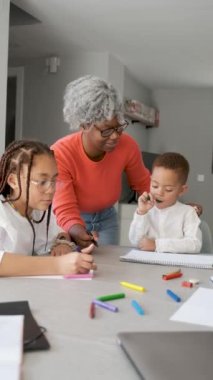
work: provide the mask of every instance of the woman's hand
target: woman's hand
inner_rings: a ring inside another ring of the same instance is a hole
[[[97,233],[95,232],[90,234],[86,231],[85,227],[79,224],[75,224],[70,228],[69,233],[71,238],[76,244],[77,245],[83,248],[88,247],[93,241],[93,240],[97,241]]]
[[[94,244],[90,244],[90,246],[81,250],[81,252],[73,252],[56,258],[58,264],[57,273],[62,275],[69,274],[87,273],[92,269],[96,269],[97,267],[95,263],[94,264],[94,259],[92,253],[94,248]]]

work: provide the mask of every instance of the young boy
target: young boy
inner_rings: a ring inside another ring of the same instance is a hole
[[[187,191],[188,187],[186,184],[189,171],[189,163],[181,154],[175,153],[164,153],[156,158],[153,164],[150,189],[150,193],[145,192],[138,198],[138,207],[134,215],[129,232],[129,239],[132,244],[142,250],[147,251],[186,253],[196,253],[200,252],[202,243],[202,234],[199,227],[200,220],[194,208],[178,201],[179,197]]]

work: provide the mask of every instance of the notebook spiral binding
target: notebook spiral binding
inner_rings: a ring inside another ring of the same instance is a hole
[[[190,267],[194,268],[203,269],[213,269],[213,255],[207,255],[193,254],[195,255],[187,254],[165,253],[158,253],[148,252],[136,250],[132,250],[124,256],[120,256],[120,261],[149,264],[157,265],[174,266]]]

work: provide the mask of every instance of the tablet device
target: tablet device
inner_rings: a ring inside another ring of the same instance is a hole
[[[133,365],[138,373],[140,378],[144,380],[178,380],[182,379],[195,380],[209,380],[213,378],[213,358],[212,354],[213,342],[213,331],[179,331],[173,332],[170,331],[166,332],[121,332],[117,334],[118,342],[130,361]]]

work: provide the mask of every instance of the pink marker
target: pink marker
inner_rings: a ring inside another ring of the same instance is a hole
[[[67,279],[91,279],[93,277],[93,273],[89,273],[85,274],[72,274],[64,275],[64,278]]]

